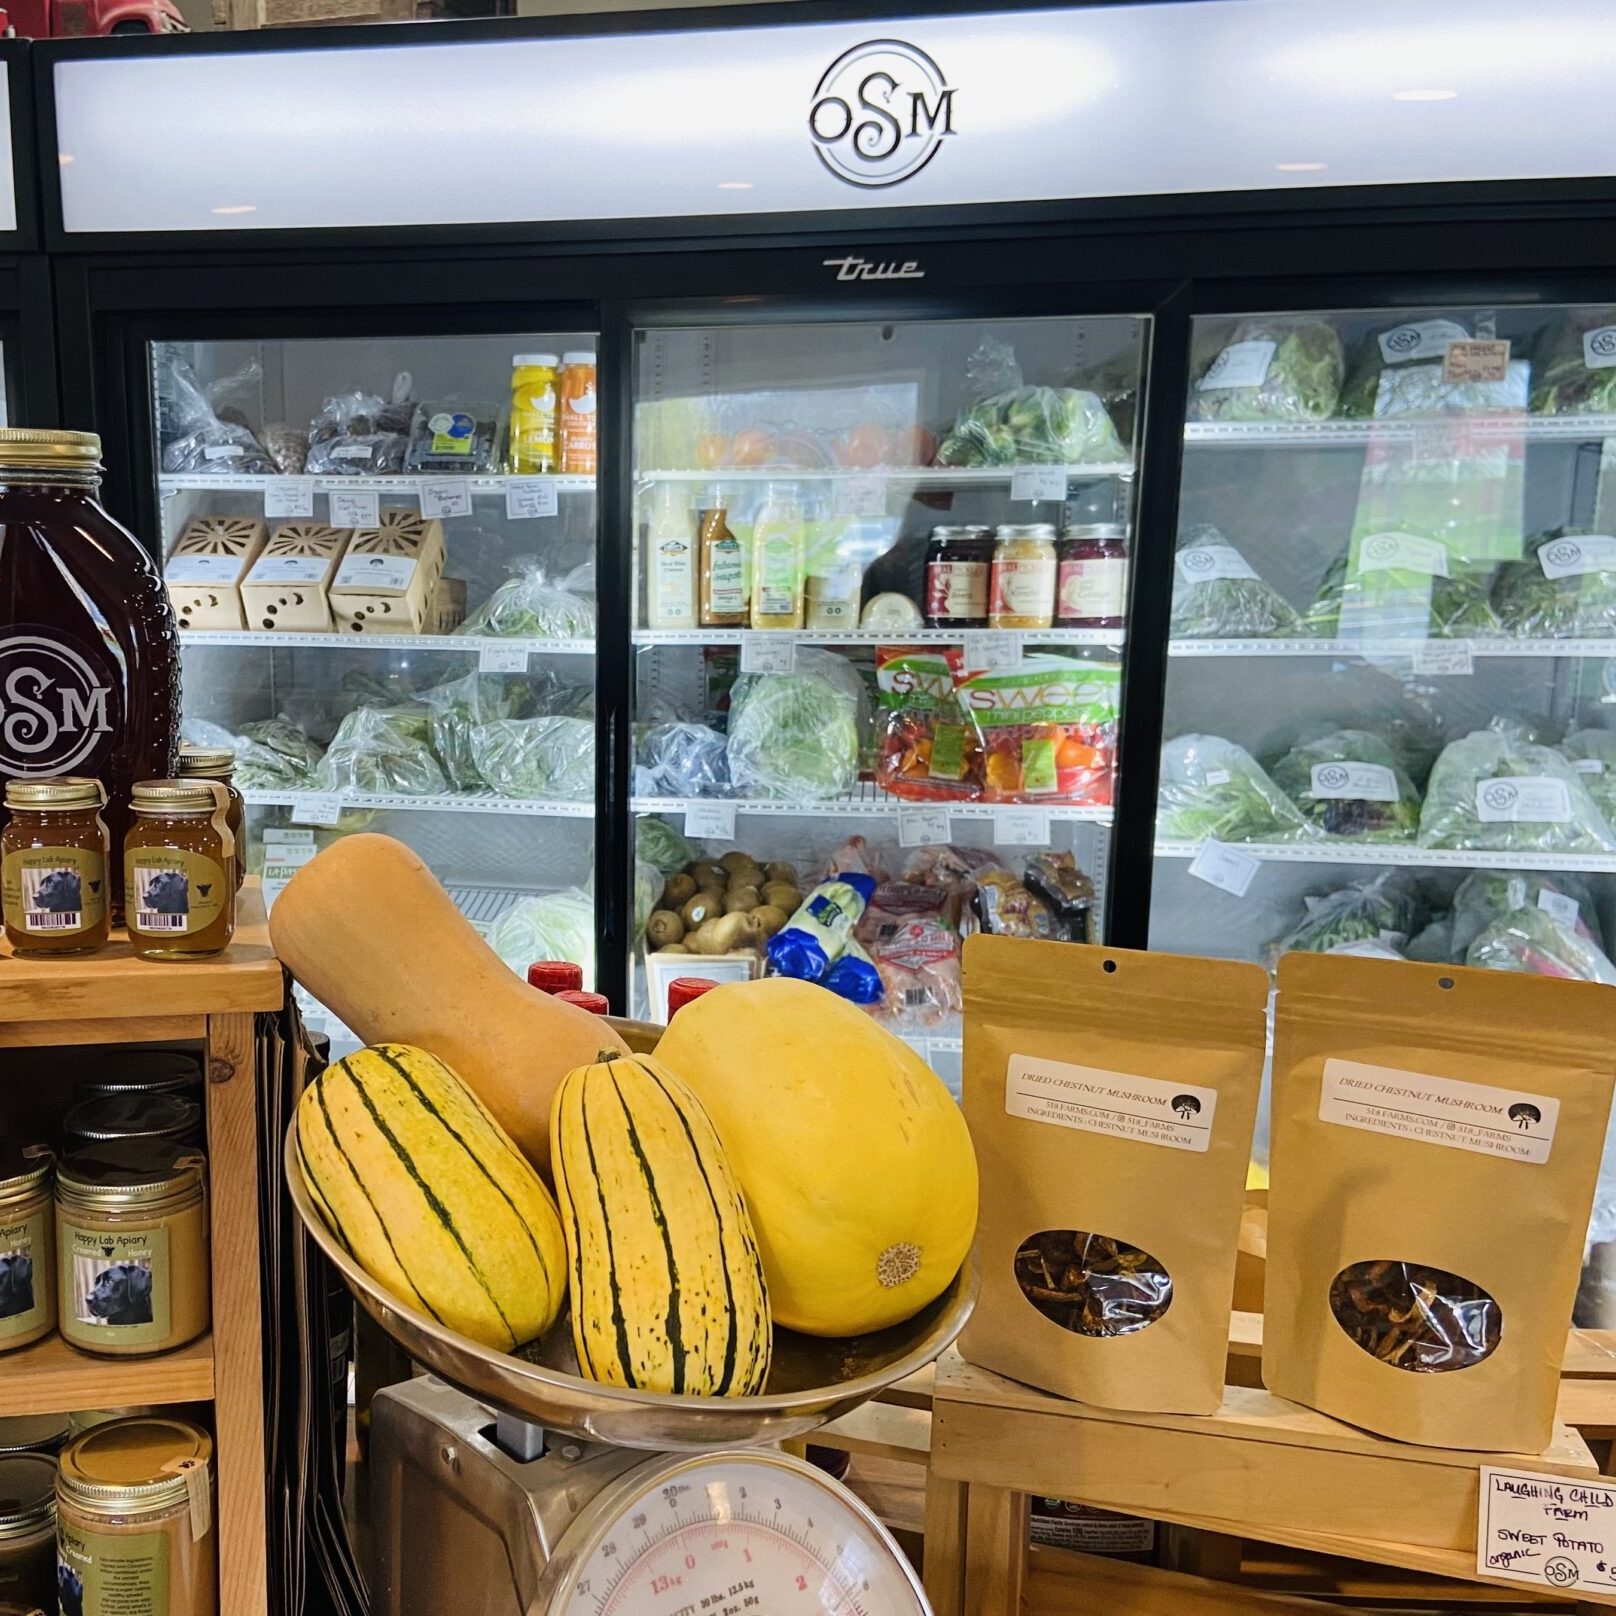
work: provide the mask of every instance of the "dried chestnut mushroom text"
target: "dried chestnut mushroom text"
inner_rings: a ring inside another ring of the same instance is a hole
[[[1390,1260],[1354,1263],[1335,1276],[1330,1289],[1330,1306],[1337,1323],[1355,1344],[1380,1361],[1403,1370],[1428,1373],[1461,1370],[1482,1362],[1498,1347],[1502,1326],[1501,1308],[1489,1294],[1466,1278],[1429,1266]]]
[[[1127,1335],[1146,1328],[1165,1313],[1172,1300],[1172,1281],[1163,1265],[1148,1252],[1109,1237],[1075,1230],[1045,1230],[1024,1240],[1014,1259],[1015,1277],[1024,1296],[1047,1318],[1067,1331],[1093,1337]]]

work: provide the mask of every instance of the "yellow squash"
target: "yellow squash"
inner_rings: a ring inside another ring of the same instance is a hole
[[[479,1100],[443,1062],[418,1047],[382,1043],[333,1064],[304,1092],[296,1116],[297,1153],[305,1181],[326,1222],[363,1268],[399,1300],[484,1345],[507,1351],[538,1337],[556,1321],[567,1295],[565,1246],[555,1204],[538,1174]]]
[[[680,1009],[656,1052],[693,1089],[711,1117],[735,1167],[759,1240],[775,1321],[801,1332],[835,1337],[884,1328],[911,1316],[946,1289],[967,1256],[975,1233],[978,1184],[974,1151],[962,1113],[944,1085],[911,1048],[851,1004],[818,986],[780,977],[720,986]]]
[[[706,1113],[687,1087],[655,1058],[605,1053],[599,1062],[569,1072],[555,1097],[550,1154],[571,1273],[573,1334],[581,1372],[596,1381],[666,1393],[739,1397],[763,1390],[772,1347],[769,1306],[755,1235],[732,1170]]]

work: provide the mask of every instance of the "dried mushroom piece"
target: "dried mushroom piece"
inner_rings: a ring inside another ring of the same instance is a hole
[[[1172,1300],[1172,1280],[1163,1265],[1148,1252],[1110,1237],[1076,1230],[1044,1230],[1027,1238],[1015,1255],[1014,1272],[1021,1291],[1038,1311],[1063,1329],[1086,1336],[1105,1337],[1132,1334],[1149,1326],[1165,1313]]]
[[[1502,1329],[1502,1310],[1489,1294],[1469,1280],[1437,1268],[1394,1260],[1377,1260],[1355,1263],[1337,1274],[1330,1288],[1330,1306],[1337,1323],[1353,1342],[1376,1359],[1403,1370],[1425,1373],[1461,1370],[1482,1362],[1498,1347]]]

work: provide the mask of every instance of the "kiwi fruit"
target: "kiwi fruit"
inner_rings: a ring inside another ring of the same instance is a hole
[[[795,886],[787,883],[772,880],[765,883],[760,892],[761,901],[766,905],[774,906],[784,911],[788,916],[795,911],[802,901],[801,893]]]
[[[678,912],[667,909],[658,909],[649,916],[646,923],[646,937],[652,948],[659,949],[681,941],[685,934],[685,923]]]
[[[704,928],[704,936],[711,936],[712,946],[704,951],[713,953],[727,953],[759,945],[763,939],[761,930],[750,913],[734,912],[713,923],[710,933]]]
[[[724,900],[724,913],[743,912],[752,910],[759,906],[761,899],[760,892],[756,886],[747,886],[737,887],[732,885]]]
[[[697,884],[690,875],[681,873],[673,876],[668,881],[662,895],[660,906],[665,909],[677,911],[696,894]]]
[[[784,883],[793,887],[797,887],[798,877],[795,867],[788,862],[774,861],[765,866],[767,881]]]
[[[680,909],[679,916],[687,932],[698,930],[705,922],[718,917],[722,911],[722,899],[711,892],[697,892]]]
[[[721,891],[727,887],[729,878],[727,870],[720,864],[710,861],[696,861],[688,866],[688,872],[698,890],[711,888]]]
[[[773,905],[762,904],[749,911],[751,917],[762,928],[765,938],[773,936],[785,926],[789,917],[785,910]]]
[[[661,953],[690,954],[690,949],[682,942],[665,944],[655,951]]]

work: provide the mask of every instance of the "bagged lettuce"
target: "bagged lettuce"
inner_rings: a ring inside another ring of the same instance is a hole
[[[1343,549],[1324,572],[1311,605],[1300,620],[1300,632],[1318,638],[1382,637],[1461,638],[1497,634],[1500,623],[1490,604],[1487,576],[1444,556],[1447,575],[1362,567],[1360,547],[1354,543]]]
[[[521,573],[505,582],[453,632],[459,635],[587,640],[595,636],[597,613],[594,599],[549,576],[541,563],[529,562]]]
[[[1568,760],[1558,750],[1482,729],[1448,744],[1433,767],[1422,811],[1419,842],[1429,847],[1548,852],[1616,852],[1616,836]]]
[[[1343,383],[1344,361],[1340,336],[1326,321],[1309,318],[1264,317],[1240,322],[1229,341],[1204,360],[1191,390],[1187,417],[1192,421],[1320,420],[1335,416]]]
[[[421,691],[418,699],[431,711],[430,735],[433,748],[455,790],[478,790],[485,784],[473,755],[471,739],[475,726],[503,719],[524,717],[533,711],[536,703],[535,687],[528,679],[474,672]]]
[[[1166,742],[1162,749],[1156,834],[1162,838],[1196,841],[1210,839],[1226,842],[1264,842],[1308,839],[1319,834],[1242,746],[1219,737],[1191,733]]]
[[[585,989],[593,987],[595,972],[595,900],[589,892],[574,887],[522,899],[500,914],[487,933],[487,941],[499,957],[516,973],[525,977],[528,966],[537,961],[570,961],[581,966]]]
[[[1271,778],[1310,823],[1326,836],[1371,841],[1405,841],[1413,839],[1419,827],[1420,799],[1394,748],[1378,735],[1360,729],[1341,729],[1292,747],[1271,769]]]
[[[1616,732],[1597,729],[1581,729],[1565,737],[1558,748],[1571,762],[1573,768],[1581,777],[1591,796],[1612,825],[1616,829]]]
[[[734,686],[728,724],[727,758],[732,788],[736,796],[798,801],[823,800],[848,795],[857,777],[863,685],[845,658],[800,647],[794,673],[744,676]]]
[[[1527,359],[1512,355],[1502,381],[1450,382],[1444,376],[1448,344],[1472,338],[1472,329],[1460,320],[1445,316],[1403,321],[1369,335],[1355,349],[1341,403],[1342,415],[1379,418],[1473,411],[1526,410],[1531,366]],[[1485,317],[1474,334],[1485,338],[1492,335],[1492,318]]]
[[[635,820],[635,848],[637,860],[650,864],[665,880],[682,871],[697,855],[693,846],[665,820],[654,816],[644,816]]]
[[[472,727],[469,738],[470,756],[480,779],[499,795],[518,798],[585,800],[593,795],[595,783],[595,726],[592,720],[566,717],[540,717],[525,719],[503,719]]]
[[[1013,466],[1023,464],[1073,465],[1122,460],[1126,453],[1103,403],[1095,394],[1075,388],[1019,387],[983,399],[962,411],[937,451],[937,463],[946,466]]]
[[[1567,310],[1557,326],[1553,327],[1538,351],[1530,407],[1534,413],[1553,415],[1596,413],[1616,413],[1616,306],[1587,306]]]
[[[1616,968],[1596,943],[1563,926],[1546,913],[1534,908],[1520,908],[1493,922],[1470,945],[1464,958],[1467,965],[1616,985]]]
[[[1493,604],[1505,630],[1529,637],[1567,638],[1616,636],[1616,536],[1588,534],[1570,527],[1558,527],[1530,537],[1523,559],[1500,566],[1493,583]]]
[[[434,795],[449,792],[451,788],[432,750],[429,737],[431,714],[424,706],[376,707],[357,708],[343,719],[313,777],[313,788],[320,792],[356,792],[381,794]]]
[[[1336,952],[1368,944],[1399,954],[1414,930],[1417,909],[1412,892],[1400,872],[1388,871],[1366,881],[1353,883],[1327,894],[1303,897],[1304,913],[1301,919],[1271,944],[1268,951],[1270,966],[1286,951]]]
[[[281,791],[310,789],[322,755],[320,748],[296,725],[283,718],[247,722],[232,739],[235,755],[235,783],[239,789]]]
[[[1261,579],[1242,554],[1215,525],[1202,523],[1188,525],[1178,535],[1169,633],[1178,638],[1231,638],[1264,637],[1293,633],[1298,625],[1297,613],[1273,587]]]
[[[1539,910],[1583,940],[1597,947],[1597,915],[1589,888],[1574,876],[1560,872],[1549,874],[1535,872],[1473,871],[1465,877],[1454,894],[1451,938],[1456,957],[1461,957],[1478,936],[1496,922],[1526,908]]]

